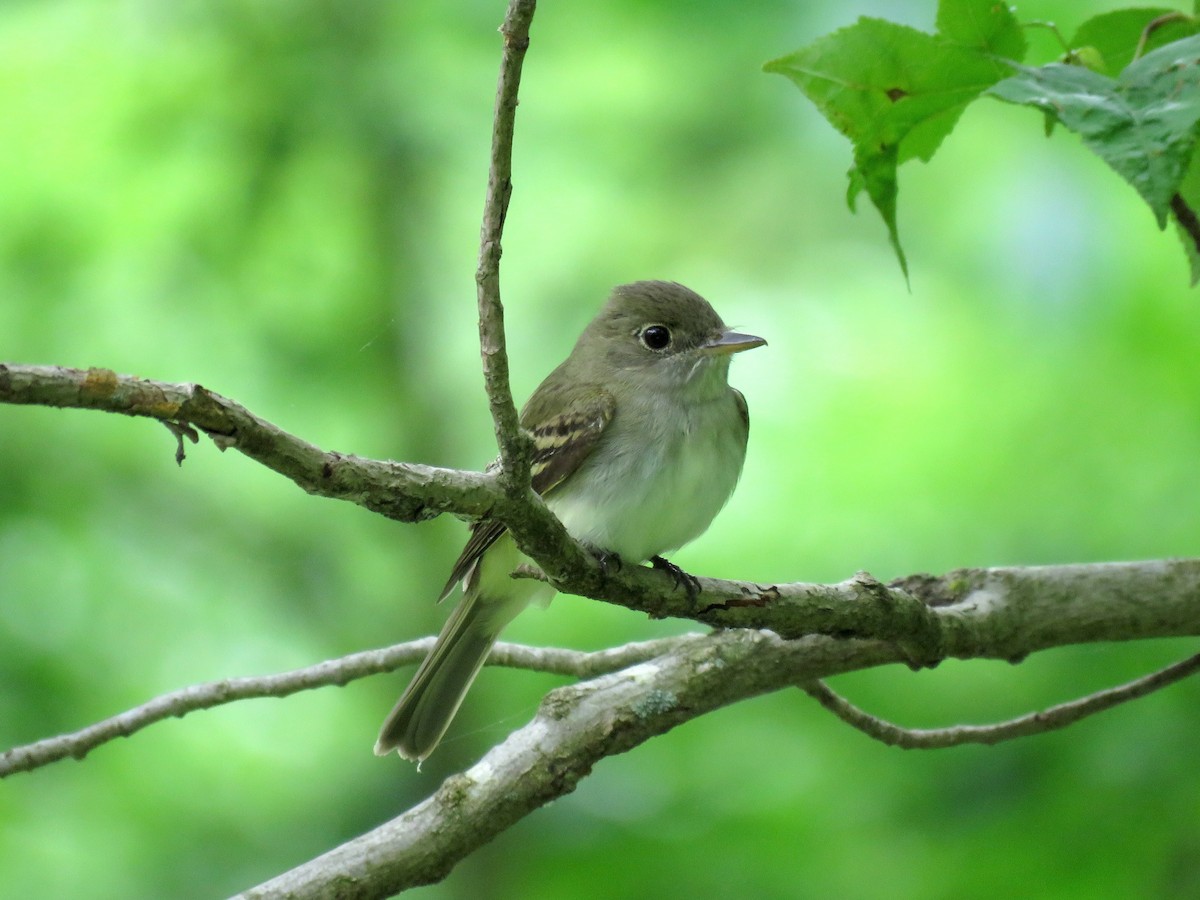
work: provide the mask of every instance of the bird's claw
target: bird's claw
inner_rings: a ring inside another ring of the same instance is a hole
[[[610,572],[619,572],[623,567],[623,561],[617,553],[589,547],[588,548],[597,562],[603,574],[607,576]]]
[[[675,589],[683,586],[690,600],[695,600],[700,592],[700,583],[697,577],[686,572],[663,557],[655,556],[650,559],[653,568],[666,572],[673,578]]]

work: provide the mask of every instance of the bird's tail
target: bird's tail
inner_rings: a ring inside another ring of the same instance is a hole
[[[383,756],[395,749],[405,759],[421,762],[431,754],[443,736],[501,631],[524,605],[493,601],[469,589],[447,621],[430,653],[421,664],[407,688],[385,721],[374,749],[376,755]]]

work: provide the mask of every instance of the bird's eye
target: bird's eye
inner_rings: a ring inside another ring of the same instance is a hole
[[[672,336],[668,327],[656,324],[645,327],[639,334],[640,340],[645,347],[653,351],[660,351],[665,349],[671,344]]]

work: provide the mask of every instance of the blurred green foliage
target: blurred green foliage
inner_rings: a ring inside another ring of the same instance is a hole
[[[613,283],[646,277],[676,278],[709,297],[729,322],[768,336],[771,347],[736,361],[732,379],[749,397],[754,428],[743,484],[712,530],[675,560],[703,574],[769,580],[837,580],[865,568],[880,578],[967,566],[1197,555],[1200,312],[1173,235],[1159,233],[1138,197],[1075,141],[1045,140],[1034,116],[1000,103],[974,103],[932,166],[907,167],[900,180],[913,290],[906,290],[877,219],[849,216],[842,202],[849,148],[783,80],[762,76],[759,65],[865,13],[932,27],[933,2],[618,3],[542,5],[525,70],[503,272],[516,392],[523,398],[563,355]],[[47,0],[0,6],[0,360],[112,368],[163,380],[198,381],[322,447],[360,454],[477,467],[494,451],[476,358],[473,277],[498,51],[499,1]],[[793,691],[735,706],[600,765],[573,795],[533,815],[464,863],[428,897],[1179,897],[1200,895],[1200,771],[1193,761],[1200,685],[1186,683],[1060,733],[994,747],[907,754],[869,742]],[[210,679],[271,672],[435,631],[446,610],[431,603],[465,532],[453,519],[406,527],[302,492],[242,457],[201,444],[177,470],[170,436],[157,424],[83,412],[0,408],[0,747],[74,729],[176,687]],[[215,897],[252,885],[398,813],[529,718],[553,677],[489,669],[425,771],[370,754],[376,727],[406,680],[403,673],[278,701],[248,702],[170,722],[72,761],[0,782],[0,896]],[[956,662],[919,675],[892,668],[835,680],[854,701],[911,726],[991,721],[1122,681],[1191,650],[1187,641],[1050,651],[1018,665]],[[510,629],[512,639],[591,649],[686,628],[563,596]],[[1022,18],[1083,18],[1079,3],[1028,1]],[[1030,32],[1031,58],[1058,53],[1047,35]]]

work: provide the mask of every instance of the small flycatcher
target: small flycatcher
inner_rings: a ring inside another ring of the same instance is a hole
[[[681,284],[644,280],[618,287],[579,339],[569,357],[542,382],[522,411],[521,424],[535,438],[531,484],[573,537],[586,546],[629,563],[640,563],[681,547],[705,531],[735,489],[745,458],[749,425],[746,399],[726,382],[731,355],[766,344],[762,338],[729,330],[707,301]],[[464,592],[430,652],[384,723],[374,751],[382,756],[396,749],[406,760],[423,761],[436,748],[502,629],[531,602],[551,597],[553,588],[532,579],[514,579],[511,573],[528,560],[499,521],[478,521],[441,594],[443,600],[460,581]]]

